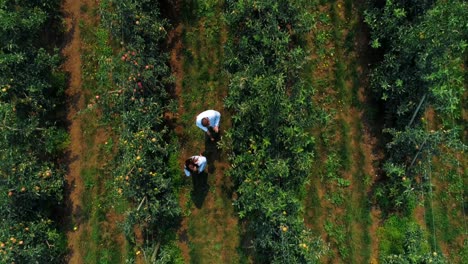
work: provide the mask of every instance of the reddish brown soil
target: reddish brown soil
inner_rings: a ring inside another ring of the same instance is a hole
[[[80,49],[81,45],[80,34],[79,21],[81,17],[80,10],[83,1],[75,0],[66,0],[63,5],[63,9],[65,14],[65,20],[67,27],[67,33],[70,39],[69,43],[63,50],[63,54],[67,59],[63,66],[66,71],[70,73],[70,82],[66,93],[68,97],[68,111],[67,118],[70,123],[69,130],[71,141],[69,149],[70,164],[68,173],[66,177],[67,184],[70,191],[69,198],[71,202],[72,224],[79,229],[75,231],[68,231],[67,236],[70,250],[69,263],[74,264],[79,264],[84,262],[79,253],[79,246],[80,238],[83,228],[80,227],[79,216],[82,207],[81,198],[84,189],[81,177],[82,163],[83,155],[85,146],[83,142],[82,127],[81,129],[82,120],[77,114],[84,106],[84,98],[82,92],[82,82]]]
[[[378,259],[379,253],[379,245],[378,230],[382,223],[381,218],[381,211],[375,208],[374,207],[371,211],[371,218],[372,224],[369,230],[369,231],[372,235],[371,252],[370,263],[373,264],[377,264],[379,263]]]
[[[168,42],[171,44],[170,62],[173,74],[176,78],[175,87],[175,92],[179,102],[178,115],[179,117],[184,111],[184,105],[183,100],[181,96],[183,88],[182,89],[182,84],[184,76],[183,67],[183,58],[181,54],[183,48],[182,39],[183,25],[180,23],[175,29],[169,32]],[[181,223],[181,227],[179,230],[178,235],[180,239],[178,244],[186,263],[190,263],[190,259],[189,248],[187,239],[188,225],[188,218],[184,217]],[[184,195],[180,195],[179,205],[184,208],[187,202],[188,197]],[[176,134],[181,135],[183,134],[184,126],[178,125],[175,129]],[[182,155],[180,155],[179,160],[179,164],[183,164],[186,158]]]
[[[67,117],[69,124],[69,130],[71,142],[68,152],[69,154],[69,168],[66,177],[68,195],[68,199],[70,214],[70,229],[67,233],[69,251],[68,262],[72,264],[79,264],[84,263],[83,257],[85,253],[81,247],[82,239],[85,233],[90,231],[90,226],[83,217],[82,212],[83,205],[82,200],[84,189],[83,179],[81,177],[81,173],[84,168],[98,168],[106,164],[99,159],[100,148],[109,137],[109,133],[103,129],[97,129],[92,132],[92,139],[94,143],[91,148],[86,145],[83,133],[83,125],[89,125],[97,120],[90,121],[86,115],[79,114],[79,111],[85,108],[85,96],[86,92],[82,86],[82,66],[81,54],[86,49],[84,44],[81,39],[80,28],[80,21],[84,21],[86,25],[94,25],[98,18],[83,12],[84,5],[87,10],[94,10],[97,4],[94,0],[65,0],[62,7],[65,19],[68,42],[61,52],[66,59],[62,66],[64,70],[68,72],[70,77],[69,85],[66,91],[68,110]],[[107,221],[102,223],[101,230],[107,236],[114,233],[117,228],[117,223],[123,221],[123,216],[118,215],[114,212],[108,212],[106,215]],[[113,243],[118,243],[124,252],[125,239],[123,234],[111,236]],[[77,230],[73,230],[76,226]]]
[[[314,131],[314,136],[319,139],[326,130],[334,132],[328,147],[317,144],[317,164],[321,174],[325,173],[325,163],[331,148],[341,148],[346,141],[350,161],[348,169],[340,171],[340,177],[351,182],[349,187],[344,188],[323,182],[318,183],[318,174],[313,179],[313,187],[318,196],[321,205],[307,204],[307,206],[321,208],[315,213],[307,213],[308,217],[307,221],[309,226],[320,232],[325,241],[333,242],[334,238],[328,236],[324,229],[325,222],[329,221],[336,225],[350,225],[346,232],[346,237],[353,237],[353,254],[352,259],[357,263],[364,263],[363,252],[370,252],[369,262],[377,263],[378,251],[378,239],[376,234],[380,221],[380,212],[374,208],[369,212],[371,222],[369,226],[358,219],[353,219],[348,224],[345,220],[348,213],[352,213],[353,207],[361,207],[364,200],[370,199],[371,187],[373,182],[377,180],[377,170],[376,166],[383,157],[383,153],[376,134],[377,128],[371,121],[365,109],[372,107],[367,95],[367,60],[360,55],[368,45],[368,41],[362,32],[355,32],[354,48],[351,52],[343,48],[344,40],[349,32],[357,29],[355,25],[359,13],[354,8],[351,12],[351,18],[347,19],[345,15],[345,9],[343,1],[336,1],[334,10],[330,5],[319,6],[319,12],[332,15],[333,10],[337,11],[337,20],[343,24],[333,26],[338,26],[343,38],[337,41],[332,39],[331,43],[326,44],[326,50],[334,50],[334,54],[321,59],[316,53],[316,48],[312,38],[308,40],[313,52],[311,59],[318,62],[312,72],[313,80],[327,80],[331,85],[335,84],[336,59],[345,64],[344,83],[344,91],[340,91],[338,87],[326,87],[318,90],[314,98],[315,103],[328,112],[333,109],[338,110],[329,127],[322,128],[318,131]],[[331,244],[332,255],[322,258],[323,263],[342,263],[338,248]],[[343,205],[337,206],[323,198],[337,192],[342,192],[346,200]],[[335,29],[319,23],[314,32],[326,31],[331,33]],[[368,233],[371,238],[370,245],[365,244],[361,237],[362,233]],[[359,86],[355,87],[353,83],[353,70],[359,79]],[[345,124],[348,129],[346,134],[342,133],[341,124]],[[357,105],[349,99],[356,93]],[[367,186],[362,177],[370,177]]]

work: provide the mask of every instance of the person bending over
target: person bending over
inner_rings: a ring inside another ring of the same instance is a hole
[[[206,110],[198,115],[196,118],[196,125],[201,129],[210,137],[211,141],[214,141],[218,139],[219,135],[219,126],[221,114],[217,111],[213,110]]]
[[[185,161],[184,171],[186,176],[188,177],[194,174],[199,174],[204,171],[205,168],[207,164],[207,160],[206,157],[205,157],[200,154],[200,155],[191,157]]]

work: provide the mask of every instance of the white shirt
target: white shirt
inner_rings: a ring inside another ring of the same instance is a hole
[[[196,119],[196,125],[204,131],[207,132],[208,130],[208,128],[203,126],[202,123],[202,119],[204,118],[208,118],[210,123],[210,126],[215,127],[219,127],[220,117],[221,116],[219,112],[214,110],[206,110],[198,115]]]
[[[191,159],[199,159],[195,162],[198,166],[198,173],[199,173],[203,172],[207,164],[207,160],[206,157],[202,156],[192,156]],[[184,167],[184,171],[186,176],[189,177],[191,174],[192,173],[188,170],[189,169]]]

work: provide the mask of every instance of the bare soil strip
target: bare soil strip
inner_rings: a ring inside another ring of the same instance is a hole
[[[86,27],[94,27],[97,20],[93,12],[98,2],[90,0],[66,0],[63,4],[63,10],[67,27],[68,44],[63,48],[62,54],[67,59],[63,65],[63,69],[68,72],[70,77],[69,86],[66,91],[68,111],[67,116],[71,143],[68,152],[69,166],[66,178],[67,186],[68,225],[69,230],[67,234],[69,251],[68,262],[74,264],[89,263],[93,261],[98,262],[104,259],[115,258],[112,254],[108,255],[109,250],[119,248],[120,253],[116,252],[117,256],[125,252],[125,240],[116,223],[123,221],[122,215],[118,215],[114,210],[103,212],[107,219],[98,221],[88,214],[96,215],[96,210],[102,210],[98,208],[107,195],[105,185],[106,178],[102,177],[100,169],[107,164],[102,159],[111,158],[102,156],[101,149],[111,134],[104,128],[100,128],[98,124],[99,114],[80,114],[80,111],[86,108],[85,98],[90,91],[84,87],[83,70],[82,53],[89,52],[92,47],[87,47],[83,40],[85,33],[81,31],[80,25]],[[96,238],[94,234],[100,234],[101,238]],[[106,241],[105,245],[98,241]],[[88,179],[83,178],[84,173]],[[86,28],[92,31],[94,28]],[[83,200],[87,199],[86,205]],[[99,231],[93,230],[98,227]]]
[[[82,123],[81,117],[76,114],[84,107],[84,98],[82,92],[82,79],[80,49],[81,45],[79,21],[81,17],[80,10],[82,4],[80,0],[65,0],[63,6],[63,10],[65,14],[65,19],[67,27],[67,34],[69,38],[69,43],[63,50],[63,55],[67,58],[63,66],[65,71],[69,72],[70,76],[70,81],[69,86],[66,92],[68,99],[68,110],[67,119],[69,122],[69,130],[71,142],[69,149],[69,169],[66,178],[69,195],[70,208],[72,216],[71,221],[72,223],[79,219],[81,205],[81,198],[83,191],[83,182],[81,178],[82,163],[84,147],[82,131],[81,125]],[[70,256],[69,263],[74,264],[84,263],[79,252],[79,241],[81,229],[71,230],[67,234],[70,252]]]

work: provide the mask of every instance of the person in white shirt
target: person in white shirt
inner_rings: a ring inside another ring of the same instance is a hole
[[[206,110],[198,115],[196,118],[196,125],[204,131],[210,137],[211,141],[215,141],[215,139],[217,139],[219,135],[219,126],[221,114],[217,111],[213,110]]]
[[[186,176],[188,177],[192,175],[193,174],[199,174],[204,171],[205,168],[207,164],[207,160],[206,157],[205,157],[200,154],[200,155],[191,157],[185,161],[184,171]]]

